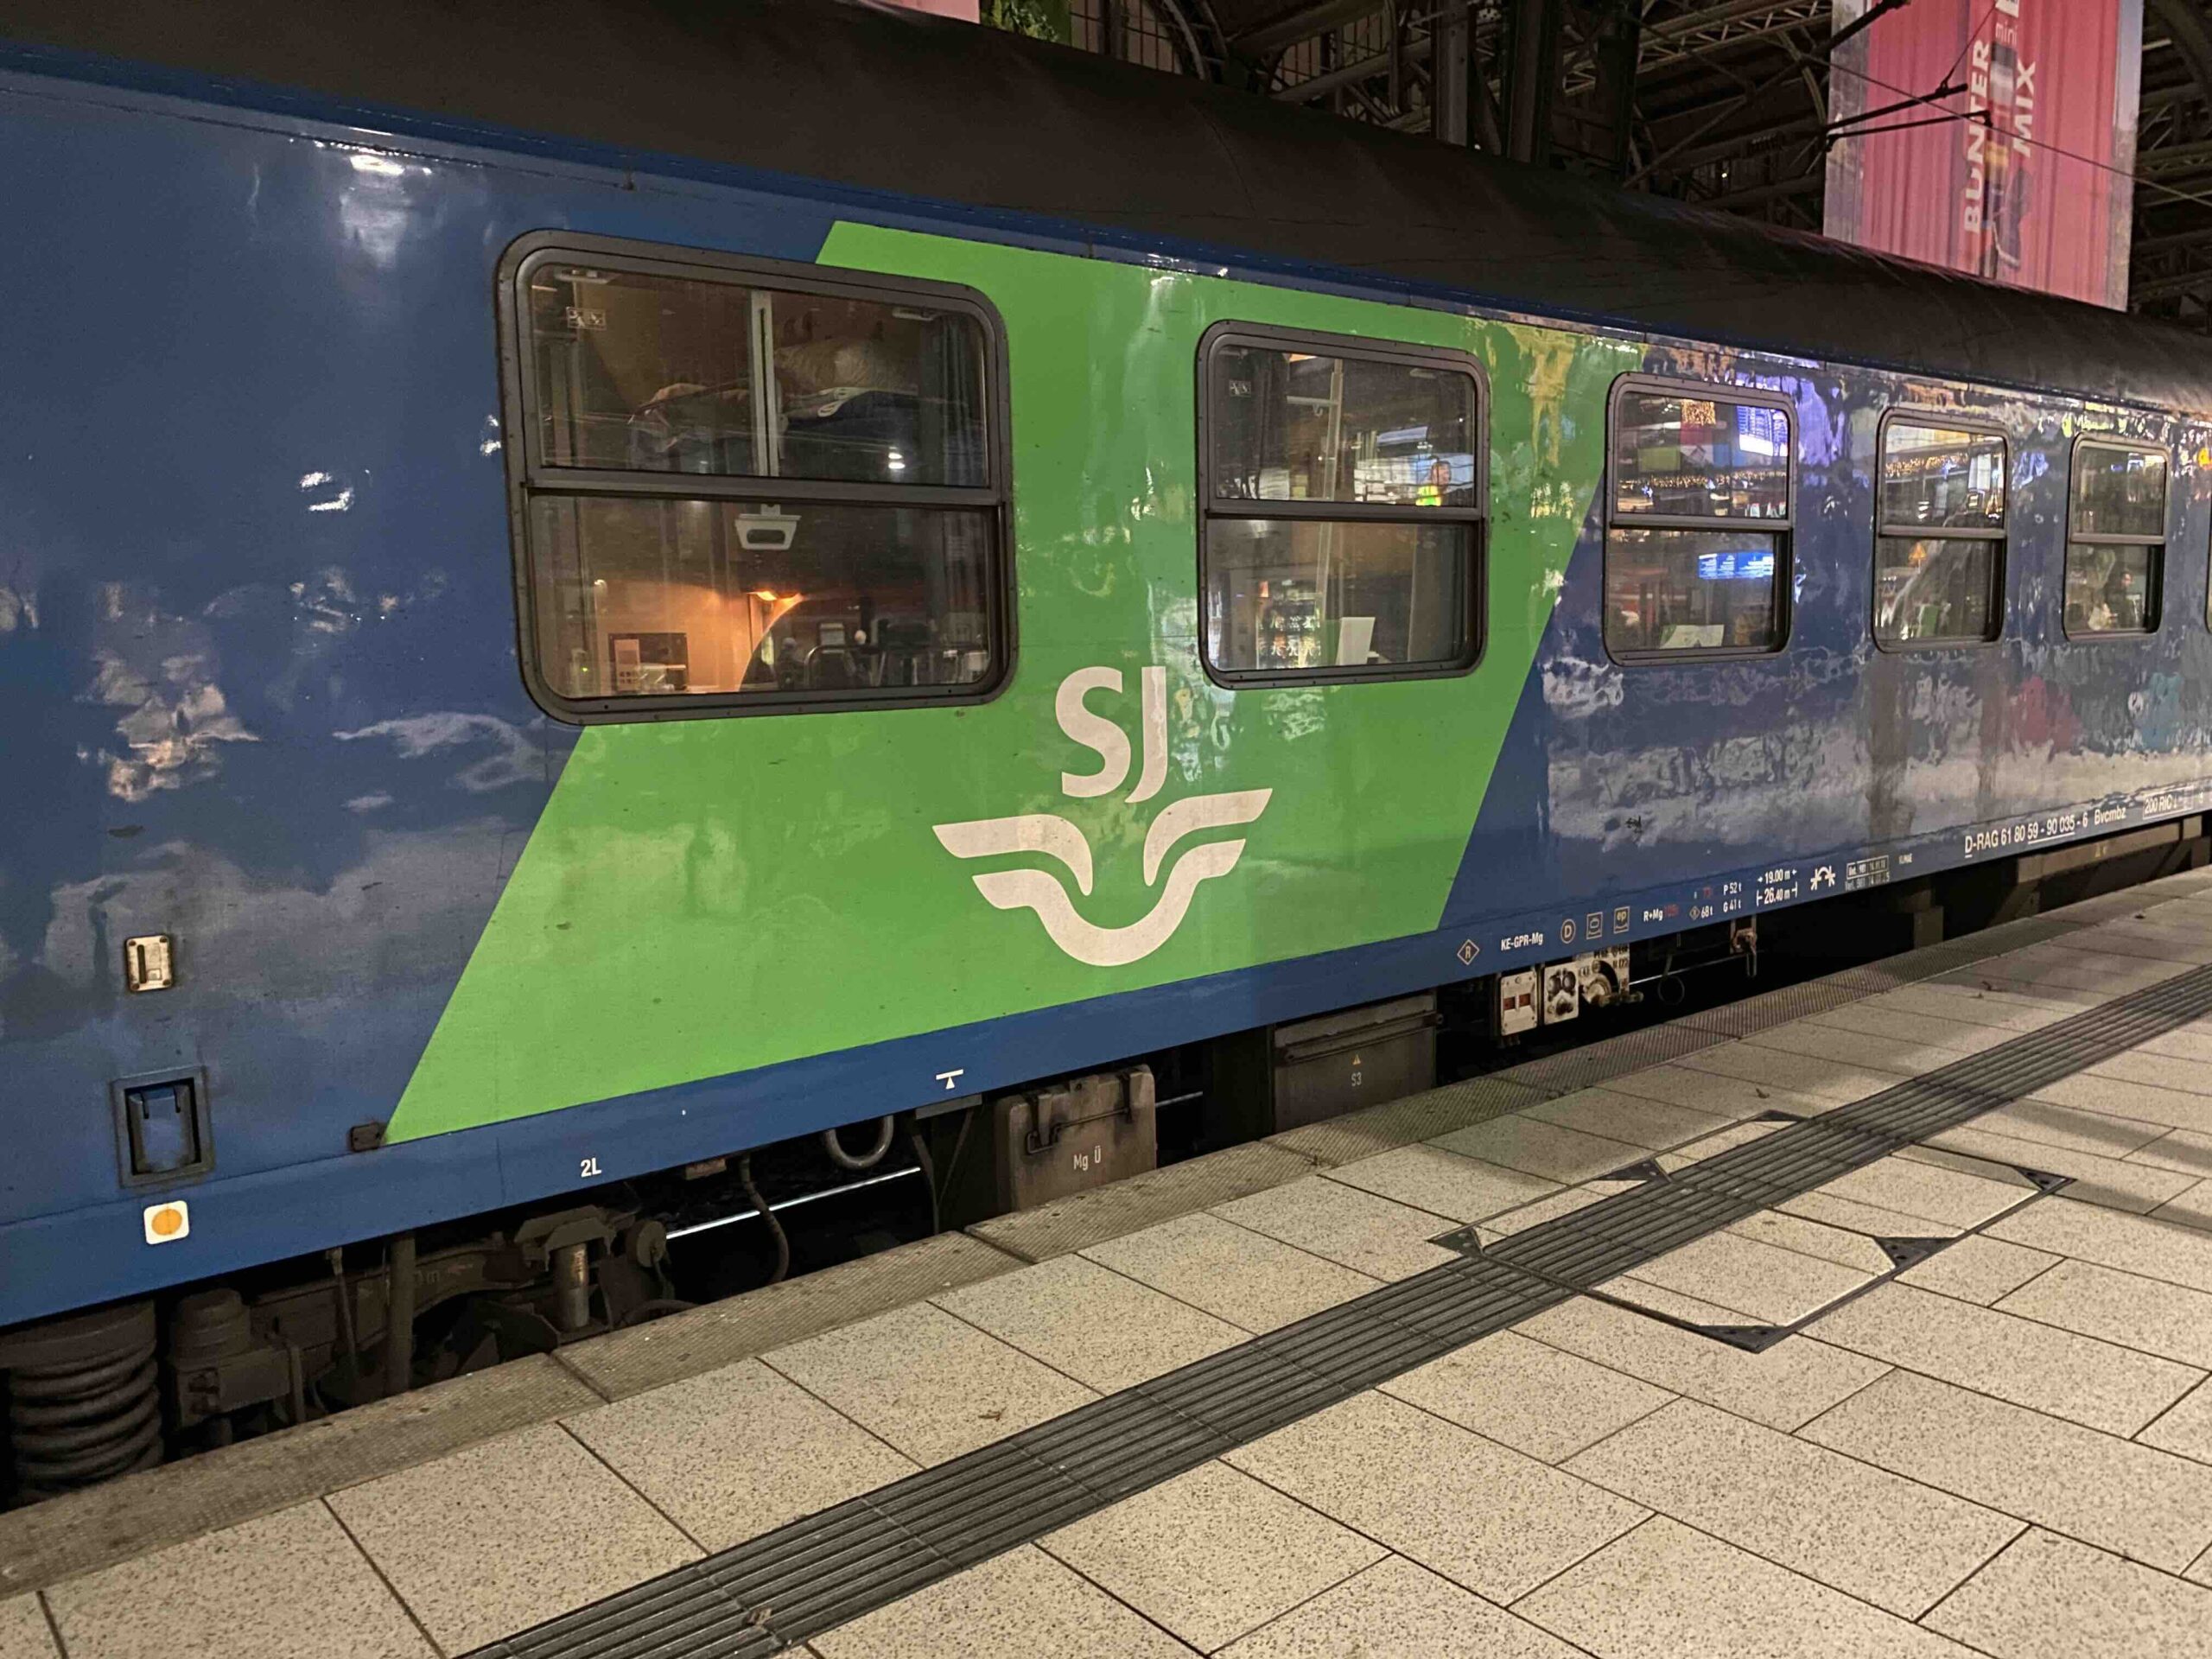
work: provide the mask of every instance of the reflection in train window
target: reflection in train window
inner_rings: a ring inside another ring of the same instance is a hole
[[[1634,527],[1616,528],[1607,541],[1608,621],[1616,651],[1767,648],[1781,638],[1776,569],[1777,538],[1770,536],[1745,537],[1738,532]]]
[[[1222,518],[1211,520],[1207,543],[1209,655],[1217,666],[1231,670],[1390,664],[1452,664],[1465,652],[1470,526]]]
[[[1786,639],[1791,518],[1791,414],[1783,400],[1723,388],[1694,391],[1630,382],[1617,395],[1611,441],[1605,593],[1605,638],[1614,656],[1630,658],[1689,652],[1773,651]]]
[[[1740,401],[1720,394],[1692,395],[1669,391],[1629,391],[1620,397],[1613,427],[1615,514],[1646,519],[1787,519],[1789,516],[1790,428],[1787,407],[1767,402]]]
[[[1224,341],[1211,355],[1211,481],[1215,498],[1260,501],[1311,500],[1432,506],[1477,505],[1477,382],[1464,368],[1433,366]]]
[[[1345,679],[1456,671],[1471,664],[1478,647],[1480,535],[1484,479],[1480,384],[1469,360],[1454,354],[1244,331],[1215,335],[1204,357],[1205,524],[1203,537],[1205,661],[1221,679]]]
[[[1997,433],[1897,416],[1885,423],[1880,442],[1878,509],[1874,591],[1874,637],[1885,647],[1994,640],[2002,630],[2007,472],[2005,441]]]
[[[2162,451],[2104,440],[2082,440],[2075,448],[2070,493],[2064,590],[2064,629],[2069,637],[2150,632],[2158,629],[2167,514],[2168,458]]]
[[[562,263],[539,264],[527,279],[538,448],[547,466],[971,486],[984,481],[983,329],[967,312]]]
[[[979,511],[925,512],[881,505],[543,495],[531,503],[538,664],[549,688],[565,698],[756,692],[830,693],[974,685],[989,675],[992,654],[982,626],[990,581],[991,515]]]
[[[1005,486],[994,460],[990,340],[983,310],[959,296],[836,280],[797,287],[787,277],[563,249],[524,260],[517,286],[525,440],[523,531],[532,667],[541,692],[579,715],[896,701],[980,695],[1001,676],[1006,648],[1000,527]]]

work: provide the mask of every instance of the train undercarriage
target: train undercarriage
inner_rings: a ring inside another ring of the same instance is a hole
[[[6,1456],[0,1491],[11,1507],[596,1336],[860,1255],[1632,1027],[2212,862],[2204,818],[2189,817],[1565,959],[1525,973],[1478,976],[1413,995],[1139,1056],[1098,1072],[944,1103],[583,1192],[567,1204],[470,1217],[0,1332]]]

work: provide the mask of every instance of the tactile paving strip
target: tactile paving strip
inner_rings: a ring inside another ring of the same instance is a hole
[[[474,1659],[731,1659],[774,1654],[1524,1319],[1705,1235],[1781,1203],[2212,1011],[2212,966],[2172,977],[1525,1231],[1484,1252],[1389,1286],[477,1650]]]

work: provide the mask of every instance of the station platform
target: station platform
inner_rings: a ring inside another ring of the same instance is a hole
[[[1686,1659],[2212,1656],[2212,877],[2201,871],[1513,1067],[0,1517],[0,1659],[296,1656],[800,1656],[800,1659],[969,1659],[972,1656]]]

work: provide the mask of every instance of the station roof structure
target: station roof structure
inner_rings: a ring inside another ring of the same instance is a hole
[[[1827,60],[1834,0],[1070,0],[1074,45],[1170,73],[1201,76],[1357,121],[1436,137],[1776,225],[1817,232],[1821,226],[1827,155],[1832,140]],[[2129,308],[2212,333],[2212,10],[2202,0],[2145,0]]]

